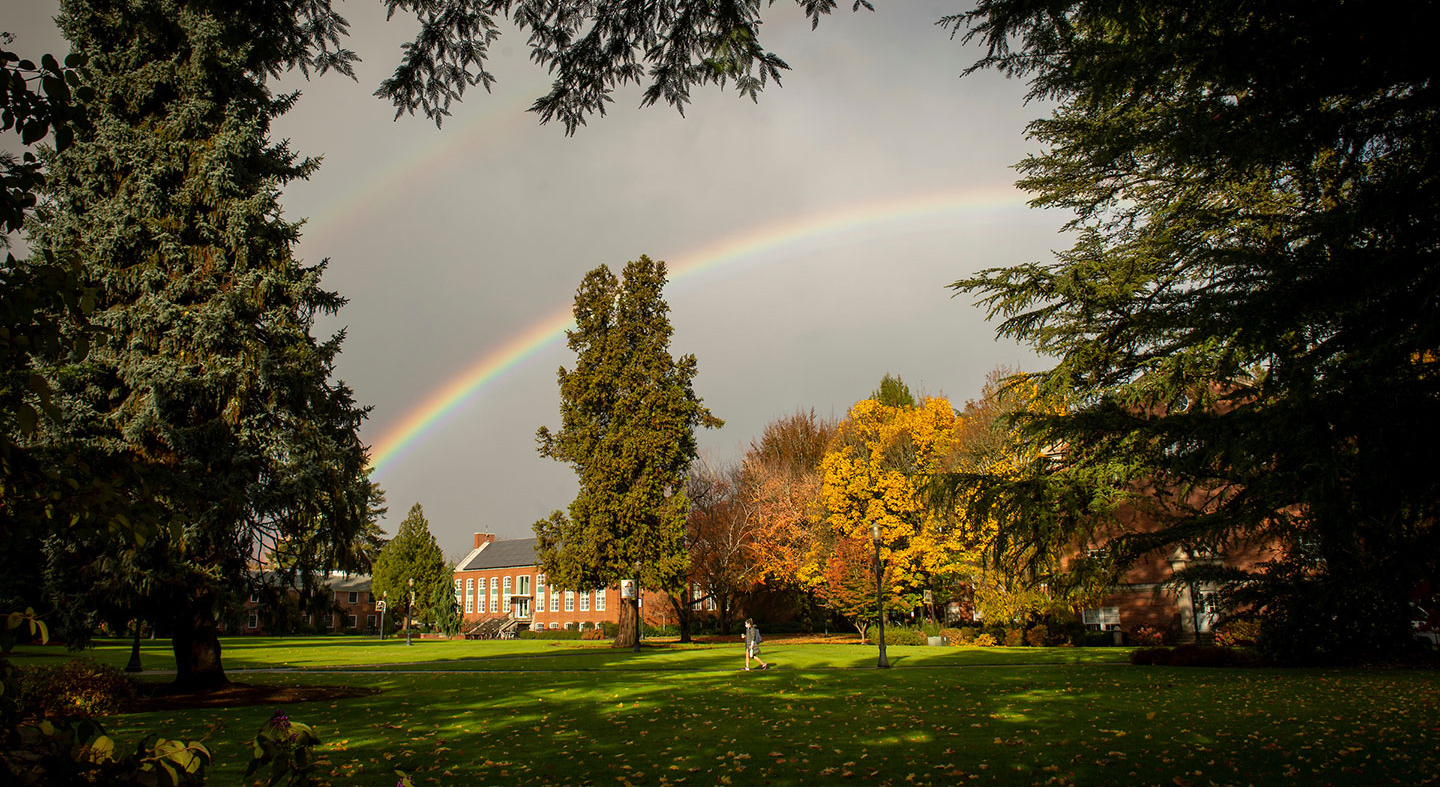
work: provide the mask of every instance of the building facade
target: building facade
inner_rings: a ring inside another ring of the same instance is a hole
[[[468,632],[487,622],[504,622],[506,631],[576,629],[584,627],[597,627],[606,622],[618,622],[622,594],[618,586],[577,590],[553,586],[540,568],[536,553],[537,539],[497,540],[493,533],[474,533],[472,551],[458,563],[454,573],[454,591]],[[654,613],[664,610],[663,596],[646,592],[642,601],[642,612],[647,623],[656,622]]]

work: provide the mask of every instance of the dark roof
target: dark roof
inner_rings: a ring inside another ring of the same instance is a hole
[[[457,567],[456,571],[464,571],[533,566],[537,565],[535,550],[537,545],[537,539],[498,540],[490,543],[473,555],[461,565]]]

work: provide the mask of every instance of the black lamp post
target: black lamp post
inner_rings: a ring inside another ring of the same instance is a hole
[[[385,637],[385,617],[388,607],[388,591],[382,592],[382,600],[380,604],[380,639],[383,641]]]
[[[125,672],[134,673],[140,673],[143,669],[140,657],[140,646],[142,622],[141,618],[137,616],[134,620],[135,630],[133,638],[132,648],[129,660],[124,669]]]
[[[890,668],[887,656],[884,627],[885,623],[885,614],[883,588],[883,564],[881,560],[881,531],[878,523],[872,523],[872,538],[875,548],[875,559],[877,590],[878,631],[879,629],[878,644],[879,653],[878,657],[877,668]]]
[[[414,578],[408,579],[409,590],[406,619],[406,633],[407,647],[413,644],[411,640],[411,632],[413,617],[414,595]]]

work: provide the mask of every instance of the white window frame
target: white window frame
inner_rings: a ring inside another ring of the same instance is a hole
[[[359,592],[354,591],[348,591],[347,602],[352,605],[358,603]]]
[[[1120,630],[1120,615],[1118,606],[1091,608],[1083,610],[1082,619],[1087,629],[1103,631]]]
[[[516,586],[516,595],[527,596],[531,595],[531,575],[521,575],[517,577]]]
[[[253,612],[248,615],[247,622],[247,628],[252,629],[258,629],[258,617],[256,613]]]
[[[564,592],[564,611],[569,612],[573,612],[575,608],[575,592],[568,590]]]
[[[595,591],[595,611],[602,612],[606,611],[606,588],[600,588]]]
[[[550,597],[549,612],[558,612],[561,596],[560,592],[555,591],[552,586]]]
[[[579,611],[584,612],[589,612],[590,610],[591,593],[587,591],[579,593]]]

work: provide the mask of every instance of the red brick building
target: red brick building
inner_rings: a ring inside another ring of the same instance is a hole
[[[371,589],[371,575],[355,575],[333,572],[316,581],[316,585],[328,600],[327,611],[318,613],[322,618],[317,622],[332,632],[379,633],[379,615]],[[296,606],[300,590],[295,587],[279,589],[277,572],[265,571],[258,575],[259,587],[246,601],[242,620],[236,633],[249,634],[265,634],[267,628],[266,621],[279,614],[287,614],[286,606]],[[315,613],[300,614],[297,610],[291,610],[307,625],[313,626],[317,624]]]
[[[1090,629],[1132,632],[1139,627],[1147,627],[1166,634],[1175,642],[1213,642],[1214,627],[1222,612],[1216,604],[1216,588],[1210,584],[1187,585],[1170,582],[1176,573],[1191,565],[1224,565],[1249,570],[1261,562],[1274,557],[1273,549],[1246,543],[1232,543],[1225,550],[1210,552],[1191,551],[1180,547],[1150,554],[1130,566],[1121,580],[1097,607],[1083,610],[1083,621]],[[1157,525],[1150,517],[1128,505],[1118,517],[1122,530],[1153,530]],[[1101,543],[1094,546],[1096,550],[1105,548]]]
[[[586,624],[593,628],[605,622],[617,622],[621,600],[619,587],[577,590],[558,588],[549,583],[539,567],[536,552],[537,539],[497,540],[493,533],[474,533],[473,550],[458,563],[454,573],[454,587],[467,632],[488,621],[499,626],[500,631],[577,629]],[[646,623],[658,622],[651,613],[664,611],[665,603],[662,596],[646,593],[642,605]]]

